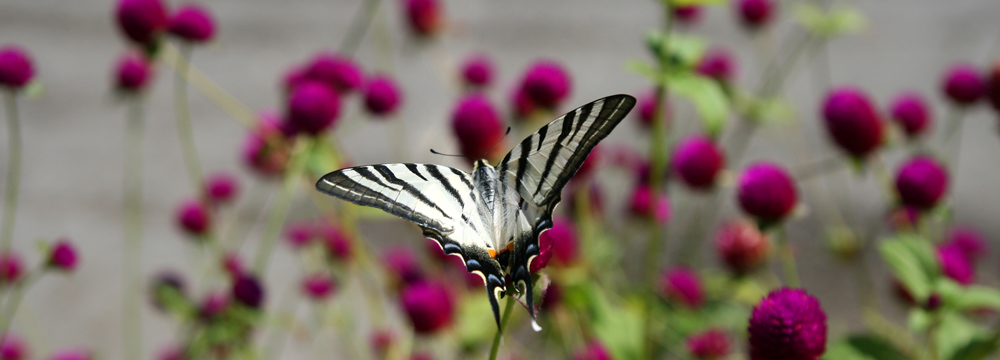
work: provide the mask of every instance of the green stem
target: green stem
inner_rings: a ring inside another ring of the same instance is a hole
[[[22,146],[19,121],[16,100],[16,92],[12,91],[3,91],[7,114],[9,130],[9,140],[8,153],[9,159],[4,200],[4,209],[2,227],[2,238],[0,238],[0,248],[4,252],[9,251],[12,243],[15,218],[18,199],[21,164],[21,150]]]
[[[513,309],[514,303],[514,297],[511,295],[507,295],[507,300],[501,322],[501,326],[497,331],[493,340],[492,346],[490,354],[489,360],[496,360],[498,354],[503,332],[504,329],[506,329]]]
[[[961,128],[964,123],[963,119],[966,112],[966,108],[962,106],[951,106],[947,120],[944,140],[944,150],[947,157],[946,159],[952,167],[952,172],[954,173],[961,147]]]
[[[5,337],[12,322],[19,306],[31,285],[32,285],[46,272],[46,268],[41,268],[29,273],[24,280],[16,284],[13,292],[6,302],[0,315],[0,338]]]
[[[794,288],[800,287],[798,274],[794,256],[786,229],[784,225],[780,225],[775,231],[779,247],[780,255],[785,276],[785,280],[786,286]]]
[[[380,2],[379,0],[366,0],[356,15],[352,20],[348,34],[343,40],[339,49],[342,54],[351,55],[355,53],[368,28]]]
[[[188,103],[187,98],[187,85],[186,77],[189,67],[189,61],[191,53],[191,45],[187,44],[183,44],[180,49],[177,62],[174,93],[176,124],[181,143],[185,165],[193,188],[200,197],[204,187],[202,171],[195,144]]]
[[[126,358],[137,359],[141,357],[141,283],[142,209],[143,137],[144,128],[143,117],[143,97],[137,94],[129,100],[127,120],[125,128],[125,138],[124,200],[125,222],[123,252],[123,288],[122,292],[124,313],[123,320],[123,345]]]
[[[290,207],[292,198],[299,180],[305,168],[306,160],[315,139],[311,138],[301,137],[296,140],[293,152],[284,176],[281,192],[272,207],[265,228],[262,242],[258,248],[254,259],[253,268],[255,274],[262,275],[266,269],[269,257],[276,243]]]

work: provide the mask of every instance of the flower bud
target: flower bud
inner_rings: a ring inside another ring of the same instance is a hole
[[[774,4],[769,0],[741,0],[737,2],[737,6],[741,22],[748,29],[754,30],[767,24],[773,16]]]
[[[731,83],[738,69],[737,68],[732,56],[728,51],[721,49],[712,49],[705,53],[697,65],[695,70],[700,74],[714,79],[723,83]]]
[[[822,112],[828,132],[838,146],[855,158],[864,158],[880,146],[883,139],[883,125],[879,117],[866,94],[857,89],[849,87],[842,87],[831,91],[827,96]]]
[[[916,156],[905,163],[898,171],[895,182],[896,188],[904,205],[926,210],[936,206],[947,190],[948,184],[948,176],[944,168],[932,158],[927,156]]]
[[[694,189],[703,190],[713,187],[716,181],[717,175],[724,166],[724,155],[722,151],[711,139],[699,135],[695,135],[684,139],[676,146],[671,163],[673,170],[685,184]]]
[[[778,165],[766,162],[759,162],[749,166],[741,175],[738,182],[738,200],[743,211],[763,222],[770,222],[781,221],[790,214],[797,202],[797,192],[794,182],[784,169]]]
[[[260,115],[256,129],[248,133],[244,141],[242,151],[242,157],[247,166],[256,173],[263,176],[274,176],[282,173],[285,169],[291,154],[291,143],[287,138],[290,129],[284,129],[276,116],[264,113]]]
[[[476,55],[466,59],[461,68],[461,73],[465,84],[472,88],[483,88],[489,86],[493,79],[494,70],[494,66],[490,58],[484,55]]]
[[[116,90],[125,93],[139,92],[145,89],[152,75],[152,68],[147,58],[143,55],[137,53],[129,52],[119,58],[115,71],[115,85]]]
[[[715,244],[718,255],[727,268],[737,274],[744,274],[749,272],[764,263],[768,256],[770,249],[770,241],[767,235],[763,233],[754,225],[746,221],[737,220],[729,222],[722,226],[716,236]]]
[[[607,351],[603,345],[597,341],[592,340],[587,344],[585,348],[579,350],[573,355],[572,360],[611,360],[612,358],[611,354]]]
[[[701,281],[696,273],[683,268],[675,268],[663,272],[660,283],[660,287],[663,294],[669,299],[694,309],[698,308],[705,302],[705,296]]]
[[[160,0],[120,0],[117,5],[116,16],[118,26],[130,40],[140,45],[145,46],[150,45],[159,35],[163,31],[167,28],[169,21],[166,8]]]
[[[630,199],[629,208],[631,214],[638,217],[649,218],[651,214],[656,221],[662,225],[670,222],[672,211],[669,200],[665,194],[661,194],[659,199],[654,199],[654,195],[652,190],[649,185],[640,183],[634,189]]]
[[[979,100],[985,94],[986,86],[977,68],[970,64],[958,64],[952,66],[946,74],[943,80],[943,90],[948,99],[958,105],[965,106],[973,104]]]
[[[460,151],[462,155],[475,159],[483,157],[488,158],[493,158],[502,154],[502,146],[494,146],[503,138],[504,130],[498,113],[490,101],[482,95],[474,94],[461,99],[452,114],[452,130],[459,143]]]
[[[962,254],[971,262],[982,257],[989,252],[988,240],[982,233],[975,229],[970,227],[954,227],[948,231],[945,242],[941,245],[944,247],[952,247]]]
[[[343,230],[332,225],[324,224],[317,229],[317,234],[322,240],[325,246],[328,256],[332,259],[339,261],[350,261],[354,252],[353,245],[349,237],[345,234]]]
[[[443,19],[442,8],[437,0],[403,0],[406,12],[405,14],[411,31],[420,36],[428,36],[435,35],[443,26]]]
[[[701,360],[720,360],[729,355],[731,347],[729,336],[722,329],[711,329],[691,336],[687,339],[687,346],[688,350],[694,358]]]
[[[364,80],[364,76],[360,68],[351,58],[337,54],[325,52],[322,52],[315,55],[305,67],[300,74],[300,80],[287,88],[290,92],[294,91],[294,87],[309,80],[320,82],[328,86],[339,93],[344,94],[359,88],[363,85]]]
[[[334,279],[327,274],[321,273],[316,273],[305,277],[302,281],[301,285],[303,293],[308,297],[316,301],[321,301],[330,297],[333,293],[335,289]]]
[[[221,292],[211,292],[202,301],[199,310],[199,314],[203,320],[209,320],[223,313],[228,308],[230,301],[228,294]]]
[[[25,360],[30,357],[28,344],[19,336],[9,331],[7,331],[0,342],[0,360]]]
[[[686,5],[684,6],[677,6],[673,8],[674,18],[680,25],[687,26],[693,26],[700,20],[702,12],[702,7],[697,5]]]
[[[32,60],[28,53],[23,49],[17,46],[5,46],[0,49],[0,87],[5,87],[14,90],[19,90],[31,81],[34,76],[34,69]]]
[[[205,9],[197,5],[188,4],[179,8],[169,20],[168,32],[179,38],[192,43],[202,43],[211,40],[215,32],[215,28],[214,21],[210,13]]]
[[[963,285],[971,285],[975,280],[975,269],[972,263],[960,249],[956,247],[943,246],[937,248],[937,259],[943,274],[948,277]]]
[[[401,93],[396,84],[391,78],[377,75],[370,79],[364,92],[366,110],[373,115],[378,116],[384,116],[394,113],[399,107],[402,97]]]
[[[570,92],[571,82],[570,77],[562,65],[553,61],[546,60],[542,60],[533,64],[526,72],[522,80],[522,84],[525,94],[532,103],[543,108],[555,108],[567,98]]]
[[[656,96],[655,92],[651,91],[639,97],[638,104],[638,117],[644,127],[650,127],[653,125],[654,115],[656,104]],[[666,115],[668,112],[667,110],[668,104],[665,100],[663,104],[664,109],[660,109],[662,113],[660,117],[664,119],[665,122],[669,120]]]
[[[377,359],[383,359],[387,358],[390,349],[395,341],[395,335],[389,330],[375,330],[370,337],[370,342]]]
[[[383,262],[387,267],[391,274],[395,275],[397,280],[403,284],[413,284],[423,282],[424,278],[424,274],[419,265],[411,250],[404,248],[393,248],[386,251],[383,256]]]
[[[20,256],[11,250],[0,254],[0,285],[11,285],[19,281],[23,274],[23,262]]]
[[[235,280],[232,286],[231,293],[231,297],[240,303],[251,308],[258,309],[263,305],[265,298],[265,292],[261,283],[253,275],[245,274],[245,275]]]
[[[454,299],[449,289],[443,285],[432,282],[422,282],[408,286],[403,292],[400,297],[403,308],[415,331],[420,334],[433,334],[450,326],[454,316]]]
[[[919,94],[913,93],[904,93],[896,97],[893,101],[891,107],[891,111],[892,119],[900,125],[907,137],[912,139],[921,135],[927,130],[931,122],[932,113],[925,101]]]
[[[310,243],[316,238],[316,226],[310,222],[296,222],[298,223],[293,223],[287,226],[285,230],[285,237],[288,243],[292,248],[297,249],[307,246]]]
[[[223,172],[218,172],[209,176],[206,181],[206,192],[212,203],[221,204],[229,203],[234,200],[239,192],[239,184],[235,176],[229,173]]]
[[[296,87],[288,98],[286,123],[297,132],[301,132],[311,135],[316,135],[333,126],[340,113],[340,100],[338,94],[319,82],[307,82]]]
[[[242,259],[238,253],[234,252],[224,254],[222,261],[222,267],[225,272],[230,278],[234,279],[238,278],[242,276],[246,273],[246,269]]]
[[[816,360],[825,352],[827,336],[827,317],[818,300],[803,290],[783,288],[771,292],[753,309],[748,330],[751,360]]]
[[[65,239],[61,239],[55,243],[51,249],[48,262],[48,265],[53,268],[65,271],[73,271],[78,263],[77,251],[74,246]]]
[[[542,233],[539,237],[539,243],[546,242],[550,243],[550,250],[553,258],[557,264],[566,265],[570,264],[578,258],[579,254],[579,245],[577,235],[573,224],[570,220],[563,218],[558,218],[553,221],[553,227]]]
[[[176,214],[178,224],[185,233],[194,236],[200,236],[204,235],[209,231],[211,223],[210,219],[210,215],[207,208],[200,202],[195,200],[185,200],[178,208]]]

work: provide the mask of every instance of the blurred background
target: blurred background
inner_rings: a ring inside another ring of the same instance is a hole
[[[109,359],[121,359],[122,184],[125,108],[112,94],[112,67],[126,45],[113,20],[113,1],[0,0],[0,45],[18,44],[31,53],[44,93],[20,100],[24,144],[22,188],[14,244],[31,264],[41,259],[34,247],[37,240],[68,236],[78,244],[82,258],[79,270],[68,276],[49,276],[31,289],[14,324],[28,339],[46,339],[36,353],[73,346],[94,348]],[[443,1],[447,23],[442,35],[430,41],[415,39],[407,30],[399,1],[382,1],[355,56],[365,72],[393,75],[403,91],[402,109],[390,120],[375,122],[360,116],[360,101],[346,101],[336,138],[354,163],[427,162],[464,167],[462,160],[432,155],[427,149],[458,153],[448,122],[459,91],[454,68],[469,55],[483,52],[496,61],[496,81],[487,94],[507,115],[511,90],[525,68],[538,59],[552,59],[564,65],[572,77],[572,91],[563,111],[613,93],[642,94],[651,90],[648,80],[626,68],[628,60],[650,60],[644,41],[647,32],[660,26],[661,8],[655,1]],[[904,90],[918,91],[933,104],[935,120],[944,121],[947,105],[940,89],[944,70],[956,62],[970,62],[984,68],[1000,54],[1000,3],[990,0],[962,1],[893,1],[849,1],[868,17],[860,33],[833,39],[825,50],[792,71],[784,91],[794,108],[794,125],[764,127],[752,141],[742,162],[768,158],[794,168],[803,159],[785,146],[787,137],[801,134],[815,161],[837,154],[820,124],[819,109],[826,83],[864,87],[883,111],[891,97]],[[282,109],[281,81],[286,71],[320,51],[338,49],[363,1],[314,1],[213,0],[200,2],[217,18],[217,39],[194,52],[192,64],[253,111]],[[199,265],[197,252],[175,226],[174,208],[191,194],[174,122],[171,89],[174,73],[160,63],[149,94],[146,135],[144,242],[142,263],[144,283],[163,268],[194,273]],[[951,187],[956,223],[979,228],[997,249],[1000,170],[997,114],[982,105],[970,111],[961,132],[962,160]],[[802,285],[819,298],[830,315],[831,332],[852,328],[859,323],[847,270],[828,254],[823,232],[812,213],[791,223],[789,233],[798,251]],[[238,174],[245,190],[277,189],[278,183],[261,179],[247,170],[240,157],[246,129],[191,88],[190,105],[198,151],[207,174],[221,169]],[[736,83],[755,87],[767,57],[755,55],[784,41],[795,25],[782,13],[766,38],[755,43],[742,29],[731,6],[706,7],[697,22],[682,29],[732,53],[737,61]],[[815,184],[801,185],[807,207],[834,197],[852,220],[886,216],[875,180],[833,187],[833,197],[816,195],[809,187],[845,181],[850,173],[841,169]],[[298,272],[292,252],[279,244],[266,276],[271,307],[298,295]],[[178,329],[173,321],[146,304],[143,310],[143,349],[148,358],[177,337]],[[414,242],[423,245],[418,229],[400,220],[363,228],[367,237],[383,244]],[[644,131],[633,116],[620,125],[604,144],[646,150]],[[606,208],[622,209],[629,184],[622,177],[606,176]],[[317,344],[292,335],[280,358],[305,358],[332,344]],[[674,108],[674,130],[690,132],[697,113],[680,99]],[[1000,279],[996,252],[980,265],[979,282],[995,286]],[[289,219],[315,217],[300,192]],[[736,212],[730,182],[724,191],[723,220]],[[671,199],[676,211],[700,200],[698,195],[681,194]],[[251,230],[251,247],[263,227],[250,215],[239,222]],[[249,194],[240,199],[241,210],[247,203],[267,206],[267,196]],[[903,154],[889,153],[888,165],[895,170]],[[885,271],[873,252],[871,261],[883,275]],[[888,276],[872,279],[886,289]],[[6,127],[0,127],[0,141],[6,142]],[[0,169],[6,169],[6,156],[0,156]]]

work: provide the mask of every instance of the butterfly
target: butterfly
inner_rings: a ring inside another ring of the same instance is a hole
[[[494,167],[485,158],[474,161],[472,174],[451,167],[429,164],[401,163],[371,165],[346,168],[324,175],[316,184],[317,191],[360,205],[374,207],[414,223],[420,227],[426,237],[436,240],[445,253],[461,257],[468,271],[482,277],[498,328],[500,324],[499,300],[508,292],[508,275],[515,291],[524,296],[531,318],[535,319],[530,264],[540,253],[539,236],[553,226],[552,215],[561,198],[561,191],[598,143],[607,136],[635,105],[635,98],[628,95],[613,95],[588,103],[554,120],[523,140]],[[536,331],[541,329],[532,321]]]

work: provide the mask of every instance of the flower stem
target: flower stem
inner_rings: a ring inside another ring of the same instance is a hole
[[[123,252],[123,287],[122,294],[124,312],[123,321],[123,345],[126,358],[141,358],[141,283],[142,209],[143,137],[144,128],[143,117],[143,96],[137,95],[129,99],[127,121],[125,127],[125,135],[124,204],[124,218],[125,222]]]
[[[29,273],[24,280],[16,284],[13,292],[5,303],[3,309],[2,313],[0,313],[0,338],[5,337],[14,318],[17,310],[28,290],[46,271],[43,267]]]
[[[9,251],[12,242],[15,218],[18,199],[20,177],[21,161],[21,148],[22,148],[18,113],[16,103],[16,93],[13,91],[4,91],[3,94],[7,113],[9,137],[8,153],[9,159],[4,200],[4,208],[2,224],[2,235],[0,235],[0,249],[4,252]]]
[[[776,229],[775,233],[779,245],[779,249],[784,272],[786,286],[794,288],[800,287],[798,274],[794,256],[786,228],[782,225]]]
[[[179,75],[183,76],[190,85],[218,108],[227,114],[247,129],[255,129],[257,116],[254,112],[215,83],[197,68],[187,61],[187,57],[181,56],[180,52],[171,45],[162,46],[163,54],[160,58],[162,62],[176,71]],[[178,71],[181,67],[185,68],[184,72]]]
[[[267,263],[274,247],[290,207],[292,198],[299,180],[305,168],[306,161],[315,138],[299,137],[296,142],[283,179],[281,192],[272,207],[265,227],[262,242],[258,248],[254,259],[253,268],[254,273],[262,275],[266,269]]]
[[[513,308],[514,302],[514,296],[508,294],[507,301],[503,314],[500,328],[498,328],[493,341],[489,359],[492,360],[496,360],[498,353],[502,337],[503,332],[507,327]]]
[[[187,44],[181,46],[176,72],[174,95],[175,114],[178,133],[181,143],[185,165],[192,184],[193,188],[200,196],[204,187],[202,171],[195,144],[188,103],[187,98],[187,83],[185,76],[188,70],[189,61],[191,53],[191,46]]]
[[[961,146],[961,128],[964,123],[963,119],[966,112],[966,108],[961,106],[952,106],[947,119],[943,145],[947,160],[952,168],[953,174],[957,164]]]
[[[351,55],[355,53],[368,29],[380,2],[379,0],[366,0],[359,11],[352,20],[348,33],[342,42],[339,48],[342,54]]]

